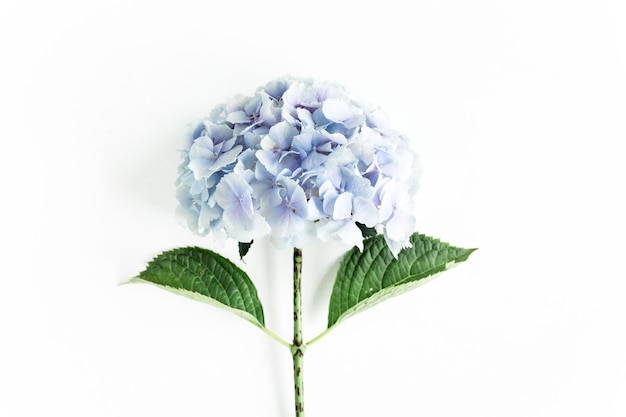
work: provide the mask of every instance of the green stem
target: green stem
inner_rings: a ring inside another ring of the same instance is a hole
[[[308,342],[306,342],[306,346],[308,347],[320,340],[322,338],[331,331],[334,327],[333,325],[332,327],[328,328],[324,331],[312,339]]]
[[[306,345],[303,341],[302,330],[302,300],[301,296],[302,260],[302,251],[298,248],[294,248],[293,255],[293,287],[294,291],[293,295],[294,317],[294,334],[293,343],[291,347],[293,361],[294,379],[295,407],[296,417],[304,417],[304,396],[303,373],[303,357],[306,349]]]
[[[264,326],[260,325],[257,326],[265,333],[273,339],[282,345],[290,349],[292,345],[280,337]]]

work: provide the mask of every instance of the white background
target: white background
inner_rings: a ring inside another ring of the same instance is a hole
[[[460,246],[481,248],[467,262],[417,290],[382,304],[344,323],[306,353],[306,416],[626,416],[626,275],[624,271],[624,142],[626,138],[626,9],[624,1],[459,1],[375,2],[202,1],[150,2],[114,1],[3,1],[0,7],[0,167],[1,173],[0,416],[292,416],[290,352],[235,315],[147,286],[120,286],[160,251],[189,244],[212,247],[236,260],[235,243],[217,249],[210,240],[196,237],[176,223],[174,189],[179,147],[188,123],[205,116],[214,105],[237,93],[251,94],[257,87],[284,73],[333,80],[345,85],[354,95],[384,107],[397,129],[411,137],[424,165],[416,211],[419,230]],[[270,328],[289,340],[291,312],[290,254],[259,241],[242,266],[256,282]],[[323,330],[334,268],[345,246],[339,243],[305,248],[305,336],[308,340]]]

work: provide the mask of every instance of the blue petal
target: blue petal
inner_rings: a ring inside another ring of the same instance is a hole
[[[245,113],[250,116],[257,114],[258,116],[262,103],[262,98],[261,96],[257,94],[252,98],[245,104],[244,109]]]
[[[213,166],[210,168],[214,171],[217,171],[235,161],[242,149],[242,145],[237,145],[230,150],[226,152],[221,154],[214,162]]]
[[[226,141],[233,137],[233,129],[226,125],[222,124],[216,124],[210,123],[212,124],[207,125],[207,132],[209,136],[213,139],[213,143],[218,143]]]
[[[303,169],[309,170],[313,169],[322,165],[327,158],[327,156],[314,151],[312,152],[303,160],[301,165]]]
[[[248,116],[243,110],[239,110],[230,113],[227,115],[226,120],[230,123],[236,124],[243,123],[249,123],[250,121],[250,116]]]
[[[335,220],[340,220],[349,219],[352,214],[352,200],[353,196],[349,193],[341,193],[337,198],[334,205],[333,210],[333,214],[332,218]]]
[[[385,224],[385,235],[390,239],[397,242],[402,242],[407,240],[415,228],[415,218],[413,214],[409,212],[396,210]]]
[[[349,119],[353,117],[355,113],[355,109],[347,101],[336,98],[332,98],[325,101],[322,107],[323,114],[328,120],[336,122],[342,122]]]
[[[291,180],[287,180],[282,183],[287,185],[287,191],[289,198],[289,203],[290,207],[294,209],[296,214],[302,217],[307,217],[308,208],[306,195],[304,191],[295,181]]]
[[[285,121],[283,121],[271,127],[269,131],[269,136],[279,149],[285,150],[290,148],[293,138],[293,137],[299,133],[298,129],[293,126]]]
[[[279,79],[280,80],[275,80],[268,83],[264,88],[268,95],[276,100],[281,99],[284,93],[288,89],[289,84],[287,80]]]
[[[252,189],[248,183],[237,175],[232,173],[223,177],[219,184],[217,186],[214,195],[216,201],[223,209],[240,208],[246,212],[252,212],[253,208],[251,198]]]
[[[361,231],[355,223],[351,221],[346,221],[335,233],[343,242],[349,245],[353,245],[359,247],[362,251],[363,247],[363,236]]]
[[[279,170],[279,160],[281,156],[280,151],[274,150],[258,150],[255,155],[260,163],[262,163],[268,172],[274,175],[277,175]]]
[[[378,222],[379,217],[379,213],[375,206],[373,202],[367,199],[360,196],[356,196],[353,202],[354,209],[353,210],[353,220],[357,222],[361,223],[368,227],[374,227]]]
[[[322,201],[317,197],[312,197],[308,202],[308,212],[307,219],[315,221],[327,217],[327,214],[323,212]]]

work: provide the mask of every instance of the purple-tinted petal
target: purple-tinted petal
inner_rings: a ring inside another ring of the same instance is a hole
[[[244,211],[250,213],[253,211],[251,196],[252,189],[248,183],[234,173],[232,173],[223,177],[219,184],[217,186],[214,195],[215,200],[223,209],[240,208]]]

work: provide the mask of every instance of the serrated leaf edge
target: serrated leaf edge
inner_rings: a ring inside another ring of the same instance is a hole
[[[212,298],[192,291],[160,284],[147,280],[143,279],[138,276],[135,276],[124,284],[143,283],[148,284],[165,290],[175,294],[183,296],[190,299],[214,306],[233,313],[248,321],[257,327],[265,329],[264,325],[258,321],[256,317],[245,311],[231,307]]]
[[[427,283],[458,264],[458,262],[452,261],[446,264],[445,269],[426,276],[415,281],[409,281],[410,278],[417,275],[411,275],[404,279],[400,282],[381,290],[357,303],[357,304],[347,310],[337,318],[337,319],[328,329],[332,329],[347,319],[357,314],[375,306],[391,298],[401,295]]]
[[[434,242],[446,245],[451,248],[462,249],[466,250],[467,252],[458,257],[443,264],[434,265],[430,270],[435,272],[429,274],[427,270],[419,274],[409,275],[402,280],[384,289],[380,290],[368,297],[360,301],[340,315],[333,323],[329,325],[324,333],[326,333],[348,318],[358,313],[366,310],[386,300],[405,293],[414,289],[430,281],[444,272],[461,263],[466,261],[469,257],[478,248],[473,248],[467,249],[453,246],[449,243],[443,242],[438,238],[431,237],[417,232],[413,234],[430,239]],[[349,262],[350,257],[346,252],[340,263],[338,271],[342,270],[346,262]],[[368,240],[380,239],[380,235],[364,239],[364,244]],[[420,275],[424,276],[414,281],[409,281],[413,278]],[[360,254],[365,253],[360,250]],[[404,290],[398,291],[399,288]]]

